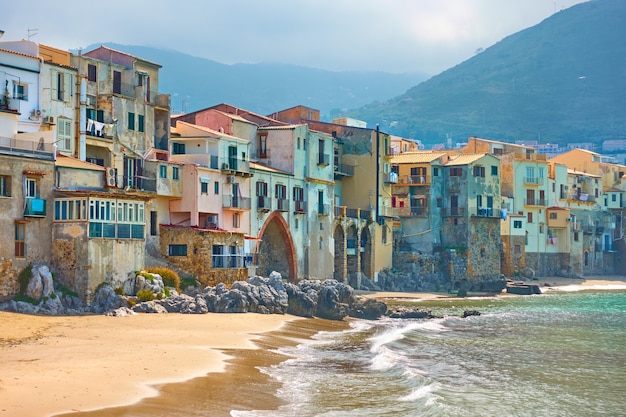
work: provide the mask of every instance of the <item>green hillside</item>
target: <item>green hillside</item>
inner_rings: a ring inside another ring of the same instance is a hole
[[[385,102],[375,103],[350,112],[350,116],[367,121],[371,125],[378,123],[383,131],[423,140],[426,144],[443,143],[448,134],[454,141],[463,141],[472,136],[506,141],[539,139],[543,143],[599,142],[608,139],[626,139],[626,0],[596,0],[577,5],[557,13],[535,26],[510,36],[468,60],[414,87],[401,96]]]

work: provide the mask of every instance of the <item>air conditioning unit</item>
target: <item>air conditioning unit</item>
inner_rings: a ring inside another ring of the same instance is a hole
[[[106,167],[106,181],[107,187],[116,187],[117,185],[117,169],[113,167]]]
[[[35,110],[32,110],[30,118],[34,120],[38,119],[40,118],[42,114],[41,110],[37,109],[33,109]]]
[[[54,116],[46,116],[45,118],[44,116],[43,122],[49,124],[53,124],[55,123],[54,118]]]
[[[222,169],[224,170],[228,170],[229,168],[229,164],[227,163],[223,163],[222,165]]]
[[[236,182],[236,176],[228,176],[227,179],[228,183],[231,183],[232,184]]]

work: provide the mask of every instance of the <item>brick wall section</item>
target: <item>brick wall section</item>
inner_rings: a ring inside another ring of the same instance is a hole
[[[160,225],[160,241],[162,257],[177,267],[196,278],[204,286],[214,286],[221,282],[229,286],[234,282],[240,280],[247,280],[247,268],[212,268],[212,245],[222,245],[228,247],[233,245],[243,247],[244,234],[183,227],[179,227]],[[187,256],[168,256],[168,248],[169,244],[187,244]]]
[[[19,283],[17,278],[19,273],[16,269],[11,259],[0,259],[0,301],[7,300],[18,294],[19,290]]]

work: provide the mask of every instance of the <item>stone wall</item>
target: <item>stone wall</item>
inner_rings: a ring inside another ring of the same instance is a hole
[[[161,251],[163,258],[186,273],[194,277],[204,286],[214,286],[221,282],[229,286],[236,281],[245,281],[248,277],[247,268],[214,268],[212,264],[212,245],[221,245],[225,247],[236,246],[243,247],[243,234],[183,227],[177,227],[160,225],[160,237]],[[168,248],[170,244],[187,245],[187,256],[168,256]]]
[[[6,259],[2,258],[4,259],[0,259],[0,301],[8,300],[18,294],[19,290],[19,286],[18,277],[19,271],[17,271],[11,259]]]
[[[500,276],[501,252],[500,219],[496,218],[472,216],[470,223],[470,232],[468,248],[467,267],[467,275],[468,279],[477,281],[486,279],[488,280],[496,278]]]

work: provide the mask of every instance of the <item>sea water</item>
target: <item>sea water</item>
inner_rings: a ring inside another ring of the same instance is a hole
[[[383,319],[376,321],[353,320],[348,331],[319,333],[312,341],[281,350],[289,359],[279,364],[262,370],[283,384],[277,395],[285,403],[276,411],[231,411],[236,417],[285,416],[356,416],[360,417],[409,416],[626,416],[626,290],[610,291],[553,292],[541,295],[474,299],[443,299],[407,302],[442,317],[435,319]],[[464,310],[478,310],[482,315],[460,318]]]

